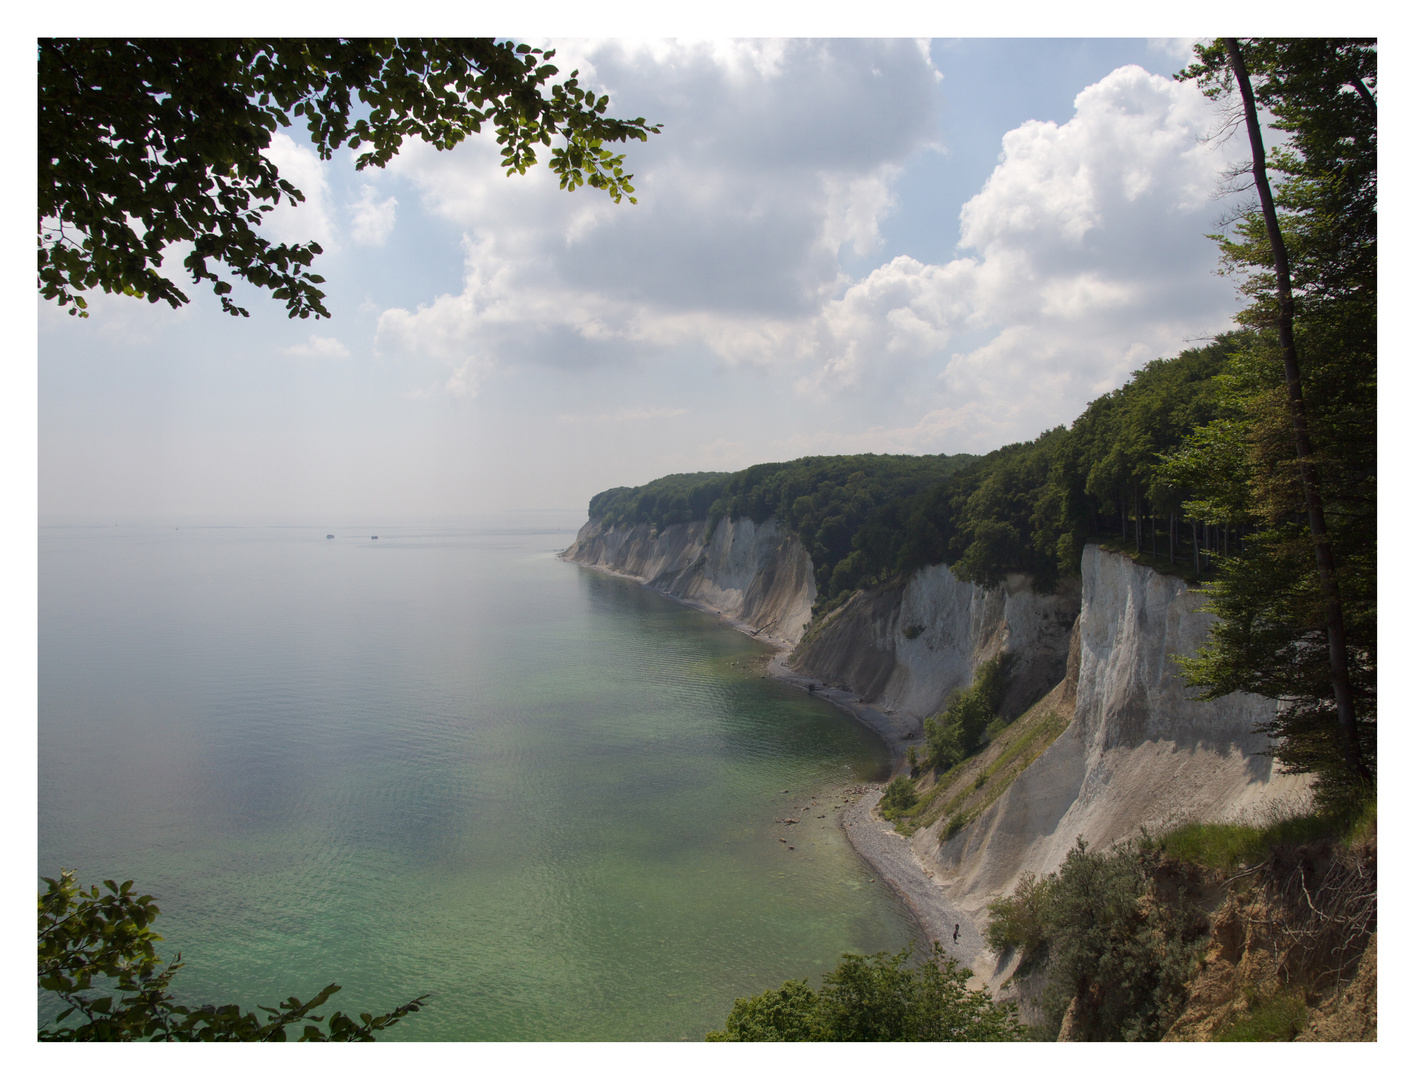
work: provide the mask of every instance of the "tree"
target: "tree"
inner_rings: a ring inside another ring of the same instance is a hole
[[[283,200],[298,204],[304,197],[263,154],[276,130],[303,119],[322,161],[343,145],[359,150],[355,168],[387,165],[407,137],[418,137],[445,151],[486,125],[494,130],[508,176],[537,163],[538,147],[550,147],[549,164],[566,190],[586,185],[606,192],[616,203],[634,190],[610,144],[644,139],[660,127],[606,116],[608,99],[578,85],[578,72],[555,84],[554,52],[492,39],[284,40],[156,39],[137,41],[43,39],[38,48],[38,279],[41,294],[83,317],[86,290],[96,288],[180,307],[189,297],[158,269],[170,244],[192,244],[182,264],[195,285],[207,280],[228,314],[245,316],[220,268],[284,301],[291,317],[328,317],[320,276],[309,271],[319,244],[273,244],[255,232],[263,216]]]
[[[1020,877],[1012,895],[990,903],[986,941],[999,954],[1021,949],[1018,973],[1045,969],[1040,1035],[1055,1039],[1069,1012],[1074,1036],[1078,1041],[1148,1041],[1160,1039],[1183,1010],[1189,981],[1209,928],[1201,910],[1179,890],[1167,900],[1162,895],[1151,850],[1133,845],[1116,846],[1108,853],[1095,852],[1079,839],[1058,870],[1040,879],[1030,874]]]
[[[871,955],[845,954],[837,968],[823,976],[821,992],[812,991],[805,980],[791,981],[754,997],[737,999],[721,1030],[708,1032],[707,1041],[1014,1041],[1023,1037],[1015,1003],[997,1003],[984,991],[969,991],[965,985],[972,972],[944,954],[936,942],[931,955],[908,967],[911,950]]]
[[[159,911],[151,896],[134,894],[131,882],[105,881],[102,894],[97,886],[80,890],[71,871],[63,870],[59,879],[43,878],[48,889],[39,895],[38,942],[38,989],[58,996],[66,1007],[38,1032],[40,1041],[286,1041],[288,1025],[304,1023],[298,1041],[373,1041],[375,1033],[420,1010],[423,996],[380,1016],[361,1013],[357,1020],[337,1011],[328,1017],[327,1030],[319,1026],[325,1019],[312,1013],[342,988],[331,983],[306,1003],[292,996],[275,1008],[261,1006],[265,1019],[234,1005],[193,1007],[174,1003],[167,986],[182,965],[180,957],[164,967],[154,945],[163,939],[151,929]]]
[[[1329,804],[1358,799],[1375,784],[1375,515],[1376,123],[1374,42],[1328,39],[1223,41],[1196,49],[1198,61],[1183,73],[1217,99],[1237,91],[1253,154],[1252,171],[1260,205],[1239,216],[1230,236],[1219,237],[1228,269],[1244,274],[1242,289],[1253,301],[1239,318],[1259,333],[1234,359],[1225,378],[1226,415],[1200,432],[1175,464],[1197,492],[1194,506],[1228,506],[1259,522],[1261,529],[1241,555],[1228,560],[1211,591],[1211,608],[1220,618],[1210,641],[1186,667],[1187,675],[1211,697],[1239,689],[1281,699],[1284,708],[1268,730],[1278,739],[1277,756],[1288,769],[1316,772],[1319,797]],[[1261,103],[1290,142],[1267,158],[1255,108]],[[1233,471],[1237,457],[1246,458],[1246,469]],[[1269,186],[1268,165],[1281,181]]]

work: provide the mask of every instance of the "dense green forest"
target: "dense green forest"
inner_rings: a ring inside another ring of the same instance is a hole
[[[1249,336],[1235,333],[1171,359],[1151,362],[1122,387],[1094,401],[1074,423],[980,457],[968,454],[928,456],[860,455],[803,458],[793,462],[756,465],[736,473],[674,474],[635,488],[616,488],[596,495],[590,504],[590,518],[610,524],[649,524],[657,528],[705,520],[710,531],[721,518],[777,519],[801,539],[815,563],[819,600],[827,607],[859,587],[876,585],[926,565],[948,563],[960,577],[991,585],[1010,572],[1030,572],[1044,588],[1079,572],[1081,550],[1089,538],[1109,538],[1197,575],[1207,566],[1208,552],[1239,544],[1240,516],[1199,523],[1185,516],[1184,503],[1195,491],[1165,473],[1166,458],[1178,452],[1189,434],[1219,416],[1218,374]]]

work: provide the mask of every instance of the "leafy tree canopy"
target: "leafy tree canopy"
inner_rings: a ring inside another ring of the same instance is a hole
[[[1020,972],[1045,967],[1046,981],[1042,998],[1043,1020],[1037,1035],[1055,1040],[1067,1011],[1072,1013],[1075,1038],[1084,1041],[1153,1041],[1161,1038],[1183,1010],[1187,997],[1187,986],[1208,928],[1202,912],[1180,892],[1176,899],[1164,899],[1157,884],[1155,852],[1144,844],[1119,846],[1106,853],[1094,851],[1079,839],[1059,870],[1041,879],[1024,874],[1012,894],[989,904],[988,944],[1001,955],[1021,948]]]
[[[326,1019],[313,1013],[341,988],[331,983],[306,1003],[292,996],[275,1008],[261,1006],[264,1018],[234,1005],[194,1007],[175,1003],[167,987],[182,964],[180,958],[164,966],[154,947],[162,938],[151,927],[160,911],[150,895],[133,893],[133,882],[104,881],[104,888],[79,889],[72,871],[63,870],[59,879],[43,878],[48,887],[38,898],[38,985],[42,994],[57,996],[63,1007],[50,1023],[41,1023],[39,1041],[286,1041],[289,1025],[303,1025],[297,1041],[367,1041],[421,1007],[421,997],[378,1017],[366,1012],[355,1018],[336,1011]]]
[[[1209,345],[1149,363],[1121,387],[1092,402],[1070,428],[1058,427],[1027,443],[1012,444],[986,455],[841,455],[755,465],[736,473],[674,474],[635,488],[612,488],[591,499],[589,516],[608,525],[646,523],[658,528],[703,521],[710,532],[720,518],[776,519],[800,538],[813,562],[821,611],[842,601],[854,590],[875,585],[923,566],[947,563],[959,577],[992,586],[1011,572],[1029,573],[1043,589],[1079,572],[1081,553],[1088,538],[1135,537],[1144,517],[1151,551],[1156,552],[1155,529],[1164,529],[1172,547],[1181,521],[1170,518],[1195,491],[1161,471],[1167,456],[1179,450],[1186,436],[1218,415],[1217,380],[1227,360],[1246,339],[1243,334],[1224,334]]]
[[[1184,663],[1187,677],[1209,697],[1245,689],[1283,702],[1268,731],[1277,739],[1276,757],[1288,770],[1315,774],[1317,799],[1328,809],[1363,801],[1376,772],[1376,464],[1377,54],[1373,40],[1315,39],[1242,39],[1253,95],[1289,139],[1266,157],[1279,231],[1290,265],[1292,353],[1311,450],[1305,482],[1295,449],[1293,403],[1281,345],[1281,301],[1272,237],[1258,208],[1246,209],[1219,240],[1227,271],[1238,275],[1249,305],[1238,318],[1253,331],[1229,362],[1218,385],[1216,417],[1192,433],[1165,467],[1166,476],[1192,491],[1191,512],[1248,519],[1256,530],[1242,549],[1223,562],[1210,591],[1209,609],[1219,616],[1208,643]],[[1227,48],[1217,42],[1196,48],[1196,62],[1183,73],[1219,101],[1229,100],[1234,80]],[[1332,567],[1325,587],[1314,556],[1308,486],[1322,507]],[[1334,687],[1337,666],[1344,667],[1352,716],[1343,722]],[[1339,602],[1345,661],[1330,635],[1333,592]]]
[[[936,942],[932,954],[909,966],[910,950],[866,956],[845,953],[836,969],[824,975],[820,992],[812,991],[806,980],[788,981],[778,989],[736,1001],[721,1030],[708,1032],[707,1041],[1017,1041],[1023,1035],[1015,1003],[997,1003],[984,991],[969,991],[965,985],[972,972],[944,954]]]
[[[507,173],[525,173],[545,147],[563,190],[586,185],[606,192],[616,203],[634,190],[610,144],[644,139],[660,127],[606,116],[608,100],[579,85],[577,71],[559,83],[552,52],[492,39],[46,40],[40,41],[38,63],[38,275],[41,294],[82,317],[86,290],[98,288],[180,307],[189,297],[158,269],[169,244],[191,243],[183,265],[195,285],[208,280],[228,314],[250,314],[231,300],[232,285],[222,270],[284,300],[291,317],[328,317],[320,276],[309,271],[319,244],[273,244],[255,232],[263,216],[283,199],[296,204],[305,198],[263,154],[276,130],[303,121],[322,160],[344,145],[359,151],[355,167],[386,166],[409,136],[448,150],[485,126],[495,132]]]

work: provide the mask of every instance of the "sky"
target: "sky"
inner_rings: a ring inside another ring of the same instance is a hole
[[[237,286],[248,320],[224,315],[212,293],[179,281],[194,301],[180,310],[95,293],[84,321],[38,300],[38,508],[41,522],[126,519],[417,522],[546,509],[580,516],[594,493],[676,472],[734,469],[811,454],[985,452],[1065,424],[1136,369],[1225,331],[1239,305],[1233,279],[1220,276],[1213,234],[1236,196],[1224,196],[1226,171],[1247,155],[1237,139],[1218,139],[1218,107],[1172,75],[1188,62],[1187,39],[793,39],[779,40],[528,40],[557,48],[557,64],[610,97],[610,114],[661,123],[663,132],[626,148],[638,202],[617,204],[590,188],[564,193],[546,166],[508,179],[487,136],[447,152],[409,143],[387,169],[356,172],[347,149],[321,164],[298,128],[277,133],[268,154],[308,200],[268,216],[262,230],[274,240],[318,240],[332,320],[288,320],[282,303]]]

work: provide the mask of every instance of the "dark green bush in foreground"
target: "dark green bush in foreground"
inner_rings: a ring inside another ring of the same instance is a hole
[[[66,1006],[52,1022],[39,1028],[39,1041],[287,1041],[286,1026],[302,1023],[298,1041],[373,1041],[375,1034],[421,1008],[421,997],[379,1017],[363,1012],[356,1019],[337,1012],[329,1016],[326,1031],[323,1016],[313,1014],[341,987],[331,983],[307,1003],[290,996],[278,1009],[261,1006],[264,1018],[233,1005],[197,1007],[175,1004],[167,986],[182,964],[180,958],[164,966],[154,947],[162,938],[151,929],[159,910],[150,895],[135,895],[130,882],[105,881],[103,894],[96,885],[85,891],[76,886],[73,872],[64,870],[59,880],[44,878],[49,888],[38,897],[38,989],[57,996]]]
[[[821,992],[812,991],[805,980],[791,981],[754,997],[737,999],[721,1030],[707,1033],[707,1041],[1016,1041],[1024,1035],[1014,1003],[996,1003],[985,991],[968,991],[965,984],[972,973],[944,954],[936,942],[931,955],[908,967],[911,950],[867,956],[846,953],[837,969],[823,976]]]

